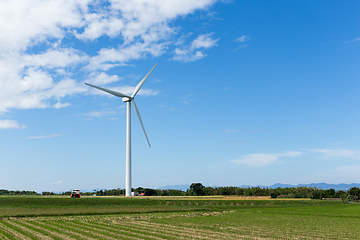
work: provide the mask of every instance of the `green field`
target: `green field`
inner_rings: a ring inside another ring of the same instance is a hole
[[[341,202],[329,202],[318,200],[223,200],[219,197],[205,197],[201,198],[191,197],[174,198],[168,197],[140,198],[110,197],[92,197],[77,199],[61,197],[0,197],[0,239],[182,239],[260,239],[264,238],[305,239],[360,239],[360,204],[345,204]]]

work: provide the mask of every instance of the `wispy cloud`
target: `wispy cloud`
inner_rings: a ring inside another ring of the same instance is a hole
[[[242,43],[247,41],[250,40],[250,37],[246,35],[242,35],[242,36],[236,39],[235,41],[240,42]]]
[[[101,118],[109,115],[114,115],[118,112],[111,110],[97,111],[93,110],[95,111],[92,111],[88,113],[84,113],[78,114],[82,116],[93,117]]]
[[[360,42],[360,38],[357,38],[352,40],[346,41],[344,42],[346,43],[351,43],[356,42]]]
[[[156,83],[154,84],[162,82],[162,80],[155,78],[153,78],[152,83]]]
[[[255,167],[260,167],[276,163],[278,162],[280,158],[291,157],[298,157],[302,155],[304,153],[297,151],[287,151],[289,152],[279,153],[259,153],[244,155],[239,158],[239,159],[229,161],[238,164],[243,164]]]
[[[200,35],[194,40],[193,40],[189,46],[184,45],[186,46],[179,47],[175,49],[175,56],[171,59],[173,60],[185,62],[193,62],[202,58],[206,56],[200,49],[207,49],[217,45],[216,44],[219,39],[214,39],[211,37],[214,33],[210,33],[208,34],[204,34]]]
[[[303,153],[304,152],[296,151],[289,151],[279,154],[280,157],[298,157],[302,155]]]
[[[336,146],[341,145],[344,143],[340,141],[336,142],[330,144],[333,146]]]
[[[269,130],[257,129],[252,129],[249,131],[255,133],[260,132],[271,132]]]
[[[50,183],[52,184],[61,184],[63,182],[61,181],[57,181],[55,182]]]
[[[239,131],[235,129],[226,129],[228,130],[224,130],[221,132],[226,133],[236,133]]]
[[[305,149],[301,151],[289,151],[281,153],[257,153],[240,156],[240,158],[233,160],[229,161],[238,164],[243,164],[256,167],[260,167],[276,163],[278,163],[281,158],[292,157],[299,157],[305,155],[306,157],[324,160],[346,160],[344,159],[351,160],[360,160],[360,151],[356,150],[342,149],[334,149],[325,148],[321,149]]]
[[[26,138],[29,139],[39,139],[48,138],[52,138],[56,137],[63,136],[62,134],[58,134],[54,133],[54,134],[47,135],[35,136],[30,136]]]
[[[233,51],[235,51],[239,50],[243,48],[247,48],[248,46],[248,44],[244,44],[246,42],[250,40],[250,37],[246,35],[242,35],[242,36],[234,40],[237,42],[243,43],[242,44],[244,45],[241,45],[234,49]]]
[[[15,120],[3,119],[4,120],[0,120],[0,129],[19,129],[17,128],[25,129],[26,127],[25,125],[21,125],[16,121]]]
[[[235,51],[239,50],[243,48],[247,48],[248,46],[248,44],[244,45],[241,45],[234,49],[233,51]]]
[[[308,183],[315,182],[337,183],[354,183],[359,181],[359,179],[360,165],[345,165],[343,166],[339,166],[333,169],[328,169],[308,175],[302,176],[298,178],[298,182]]]
[[[179,97],[180,99],[180,103],[187,104],[188,104],[193,101],[195,100],[195,99],[192,94],[187,94],[187,95]]]
[[[321,149],[305,149],[310,152],[317,153],[324,155],[328,159],[335,159],[344,158],[356,160],[360,160],[360,151],[355,150],[341,149],[334,149],[325,148]]]

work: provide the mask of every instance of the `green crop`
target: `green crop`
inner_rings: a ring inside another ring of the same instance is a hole
[[[0,239],[145,239],[194,239],[198,238],[217,239],[253,239],[257,238],[284,239],[358,239],[360,235],[360,204],[345,204],[341,202],[329,202],[317,200],[305,200],[301,201],[285,200],[232,200],[185,198],[174,199],[170,198],[83,198],[79,199],[48,197],[6,197],[0,199]]]

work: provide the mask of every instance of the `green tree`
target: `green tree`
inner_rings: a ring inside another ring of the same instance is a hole
[[[214,188],[210,187],[206,187],[203,189],[203,193],[206,197],[207,196],[215,195],[215,191]]]
[[[194,194],[195,195],[200,196],[204,195],[203,191],[204,187],[201,183],[193,183],[190,185],[190,189]]]
[[[272,199],[273,198],[277,198],[280,194],[280,192],[276,190],[270,193],[272,194],[270,195]]]
[[[316,190],[312,192],[312,197],[310,198],[315,199],[321,199],[322,195],[322,191],[320,190]]]
[[[322,197],[325,198],[333,198],[335,194],[335,190],[333,189],[327,189],[329,190],[325,190],[322,194]]]
[[[139,193],[143,193],[144,188],[140,187],[136,188],[135,191]]]
[[[157,196],[157,191],[153,189],[145,188],[144,187],[143,191],[145,194],[145,196]]]
[[[346,198],[346,194],[347,195],[345,191],[339,190],[338,192],[337,190],[334,196],[336,198]]]
[[[54,193],[52,192],[45,191],[41,193],[43,194],[41,195],[54,195]]]
[[[308,196],[306,192],[297,192],[299,193],[295,193],[294,197],[297,198],[307,198]]]
[[[356,187],[354,187],[349,190],[349,194],[351,195],[358,196],[356,197],[360,198],[360,189]]]
[[[236,188],[235,191],[235,195],[241,195],[239,196],[243,195],[244,191],[244,189],[242,188]]]

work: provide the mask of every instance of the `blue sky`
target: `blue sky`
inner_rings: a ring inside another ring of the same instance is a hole
[[[162,1],[142,0],[132,1],[54,0],[50,1],[23,0],[0,2],[0,188],[16,190],[65,191],[72,189],[125,188],[125,105],[121,100],[83,84],[87,82],[130,94],[136,85],[157,62],[158,64],[137,96],[137,102],[152,148],[148,146],[134,111],[132,113],[133,187],[156,187],[200,182],[207,186],[271,185],[275,183],[294,184],[319,182],[336,183],[360,183],[360,116],[359,112],[360,68],[360,1],[244,1],[186,0]]]

